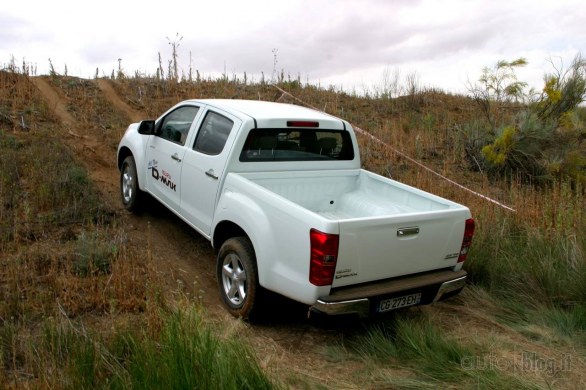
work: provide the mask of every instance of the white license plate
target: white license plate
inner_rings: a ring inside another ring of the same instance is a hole
[[[381,301],[379,305],[378,311],[383,312],[397,309],[399,308],[411,306],[419,304],[421,300],[421,293],[416,293],[418,294],[413,294],[400,297],[392,298]]]

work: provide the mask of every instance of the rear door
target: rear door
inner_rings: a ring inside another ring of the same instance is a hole
[[[337,287],[395,277],[454,266],[457,262],[465,226],[465,221],[468,216],[465,210],[456,209],[427,212],[402,216],[365,218],[339,221],[340,244],[336,271],[332,286]]]
[[[183,167],[181,175],[182,186],[181,191],[181,214],[203,234],[207,236],[211,235],[211,225],[217,200],[218,190],[221,186],[224,178],[224,172],[229,154],[236,134],[242,123],[239,119],[229,114],[217,109],[208,108],[202,113],[203,119],[198,126],[197,133],[192,145],[186,151],[183,158]]]

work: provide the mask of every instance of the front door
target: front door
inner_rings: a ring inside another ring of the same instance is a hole
[[[150,136],[146,150],[147,168],[148,170],[146,184],[150,193],[175,211],[179,211],[180,203],[181,186],[180,181],[183,157],[186,149],[185,144],[199,108],[191,105],[186,105],[173,110],[158,121],[156,125],[155,135]]]

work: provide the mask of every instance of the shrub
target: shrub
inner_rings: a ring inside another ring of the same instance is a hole
[[[574,60],[568,71],[558,70],[554,74],[546,75],[543,91],[538,97],[526,96],[521,93],[525,84],[517,81],[514,72],[515,67],[526,64],[523,59],[510,62],[501,61],[493,69],[485,68],[479,84],[469,88],[475,100],[483,110],[485,120],[481,126],[482,135],[468,135],[465,148],[475,165],[484,170],[490,175],[509,176],[522,176],[526,181],[542,183],[559,178],[569,178],[575,182],[586,183],[586,143],[585,130],[586,126],[580,105],[586,97],[586,62],[579,54]],[[520,106],[512,102],[522,97],[529,100],[529,104]],[[504,116],[506,107],[518,113]]]

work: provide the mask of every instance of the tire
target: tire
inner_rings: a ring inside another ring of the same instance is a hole
[[[223,301],[229,312],[236,317],[248,320],[258,311],[260,291],[261,289],[258,282],[258,273],[256,265],[256,259],[253,247],[249,239],[245,237],[236,237],[226,240],[221,247],[217,257],[216,272],[218,283],[219,291]]]
[[[142,201],[142,192],[139,187],[137,172],[135,161],[131,155],[125,158],[122,164],[120,172],[120,182],[121,198],[124,208],[131,212],[139,212]]]

